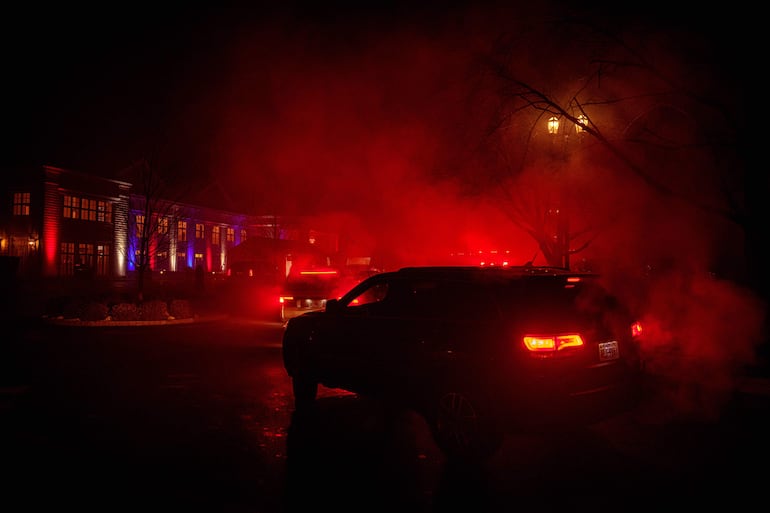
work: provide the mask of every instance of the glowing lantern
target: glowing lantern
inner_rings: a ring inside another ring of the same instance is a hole
[[[559,121],[558,117],[554,116],[553,116],[548,119],[548,125],[547,123],[549,135],[550,134],[556,134],[558,133],[559,125]]]
[[[582,114],[577,117],[577,122],[575,125],[576,132],[579,133],[583,132],[588,125],[588,118],[584,115]]]

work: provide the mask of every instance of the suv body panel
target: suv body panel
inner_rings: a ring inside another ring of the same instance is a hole
[[[617,393],[621,405],[632,389],[641,369],[638,350],[630,332],[631,317],[596,283],[597,276],[544,268],[494,269],[463,267],[428,267],[381,273],[362,281],[337,300],[327,302],[327,310],[308,313],[289,320],[284,337],[284,363],[288,374],[330,387],[379,398],[417,411],[430,421],[437,399],[448,392],[459,391],[472,399],[504,431],[561,419],[586,406],[611,413],[603,402]],[[564,330],[582,333],[585,345],[560,352],[539,354],[528,351],[522,342],[524,333],[551,333]],[[617,342],[618,358],[602,361],[599,343]]]

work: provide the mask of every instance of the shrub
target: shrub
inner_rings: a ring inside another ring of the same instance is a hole
[[[169,311],[170,315],[176,319],[185,319],[193,317],[192,308],[189,300],[178,299],[170,301],[169,306]]]
[[[84,321],[98,321],[106,319],[109,313],[109,308],[105,304],[97,302],[88,302],[84,307],[80,319]]]
[[[62,316],[66,319],[82,319],[84,314],[87,302],[80,298],[68,298],[64,305],[62,309]]]
[[[152,321],[163,320],[167,320],[169,316],[168,308],[166,302],[161,300],[151,300],[143,302],[140,306],[140,316],[141,320],[148,320]]]
[[[136,304],[132,303],[119,303],[112,306],[110,310],[110,315],[113,321],[136,321],[140,319],[140,311]]]
[[[45,315],[50,316],[54,316],[63,315],[63,313],[67,304],[73,300],[67,296],[57,296],[48,299],[45,304],[44,311]]]
[[[78,296],[60,296],[49,299],[45,305],[45,315],[53,317],[60,316],[65,319],[72,320],[77,319],[88,322],[105,320],[120,321],[165,321],[171,319],[190,319],[194,317],[192,302],[188,299],[162,299],[155,297],[139,303],[135,302],[129,294],[104,293],[90,297]]]

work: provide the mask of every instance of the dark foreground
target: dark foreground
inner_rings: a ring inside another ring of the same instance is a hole
[[[0,383],[0,451],[3,469],[1,500],[5,511],[143,511],[152,510],[221,512],[342,511],[509,511],[520,509],[546,511],[654,511],[704,507],[718,503],[737,511],[767,500],[766,488],[770,425],[766,396],[711,390],[678,383],[658,383],[642,406],[610,420],[585,427],[509,436],[501,452],[482,468],[454,467],[446,462],[431,441],[421,420],[408,414],[388,415],[375,403],[326,389],[315,413],[301,418],[293,415],[290,385],[280,361],[280,324],[233,318],[218,322],[170,327],[118,328],[67,328],[37,325],[12,327],[3,343]]]

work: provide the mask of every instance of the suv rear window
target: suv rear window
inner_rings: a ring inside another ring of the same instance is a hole
[[[620,309],[619,302],[593,277],[580,277],[579,281],[570,282],[565,279],[531,277],[518,280],[498,290],[498,306],[508,312],[516,313],[521,317],[528,317],[533,320],[545,316],[551,317],[560,316],[588,318],[605,316]]]

